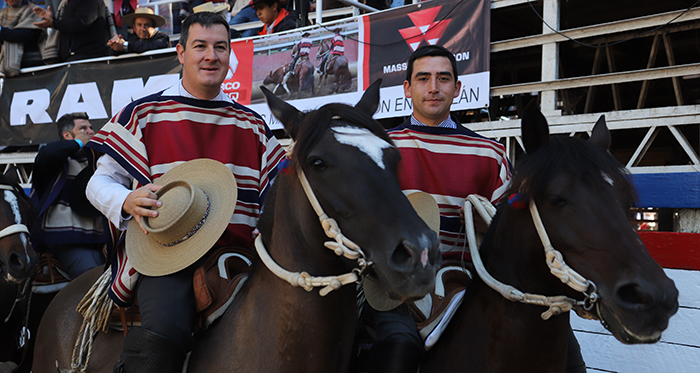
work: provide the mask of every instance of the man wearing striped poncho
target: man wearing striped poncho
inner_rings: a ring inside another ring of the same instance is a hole
[[[485,197],[495,204],[500,202],[510,183],[512,170],[503,145],[496,141],[479,135],[461,125],[450,113],[451,101],[460,94],[461,83],[457,78],[457,65],[454,55],[442,46],[421,46],[409,57],[404,92],[413,102],[413,113],[410,119],[401,125],[387,132],[401,152],[402,158],[398,173],[401,188],[407,193],[422,191],[431,194],[437,202],[440,210],[440,247],[444,257],[454,254],[461,255],[466,239],[461,217],[466,197],[471,194],[477,194]],[[392,310],[383,312],[373,310],[378,342],[371,347],[367,372],[408,372],[415,373],[424,353],[423,341],[418,332],[406,306],[402,305]],[[570,348],[568,373],[585,371],[585,364],[577,348]],[[577,343],[572,332],[569,344]],[[476,231],[485,232],[485,224],[482,220],[483,228]]]
[[[192,159],[209,158],[225,164],[234,173],[238,190],[235,212],[228,226],[214,247],[229,246],[251,247],[253,242],[253,234],[264,198],[276,173],[276,165],[284,156],[284,151],[259,114],[233,101],[221,91],[220,86],[227,74],[230,49],[229,26],[221,16],[208,12],[200,12],[189,16],[183,23],[180,42],[177,46],[178,57],[183,67],[182,81],[164,91],[135,101],[128,105],[97,133],[88,146],[105,153],[87,189],[88,199],[117,227],[124,231],[130,218],[141,225],[142,216],[157,217],[157,212],[149,208],[160,204],[155,193],[161,187],[151,182],[176,166]],[[129,372],[180,372],[187,352],[192,349],[195,320],[195,302],[192,281],[196,263],[178,272],[163,276],[140,276],[138,283],[138,296],[143,326],[129,330],[116,371]],[[138,273],[131,267],[124,251],[118,248],[112,264],[113,282],[109,294],[118,305],[125,306],[131,303]]]

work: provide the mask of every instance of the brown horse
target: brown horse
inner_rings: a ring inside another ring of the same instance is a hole
[[[332,91],[335,93],[348,91],[351,87],[352,83],[352,76],[348,66],[348,60],[343,54],[336,57],[331,55],[323,66],[319,66],[320,75],[318,91],[319,93],[322,87],[327,84],[328,75],[335,75],[335,85]],[[330,53],[331,43],[330,38],[320,43],[316,58],[317,60],[322,58],[326,55]]]
[[[29,233],[36,215],[31,202],[17,182],[3,175],[0,179],[0,193],[2,197],[0,201],[0,273],[2,277],[0,281],[0,314],[2,326],[0,332],[0,370],[7,369],[12,365],[19,365],[19,372],[28,372],[31,367],[31,346],[30,341],[31,333],[28,333],[28,322],[29,302],[31,294],[31,276],[36,265],[36,256],[29,241]]]
[[[288,81],[284,82],[285,75],[289,70],[291,64],[287,64],[278,68],[273,72],[272,70],[269,75],[265,77],[263,84],[276,84],[271,91],[278,95],[280,89],[285,90],[279,94],[283,94],[286,90],[287,95],[291,96],[295,93],[299,93],[300,97],[308,97],[313,93],[314,81],[314,67],[308,59],[302,59],[295,65],[294,72]]]
[[[610,136],[603,117],[597,122],[588,141],[566,136],[549,137],[547,122],[535,107],[528,106],[522,120],[522,136],[527,156],[519,160],[510,193],[517,193],[534,203],[553,248],[560,251],[569,266],[589,281],[581,293],[574,290],[555,277],[545,261],[545,250],[528,208],[515,208],[506,203],[501,203],[479,251],[485,268],[496,280],[527,293],[549,296],[564,296],[580,302],[575,308],[600,321],[622,343],[653,343],[658,341],[678,307],[678,291],[659,265],[652,259],[628,220],[627,213],[634,200],[634,192],[623,167],[607,152]],[[541,306],[516,302],[507,299],[477,278],[446,332],[424,358],[420,372],[565,372],[567,359],[567,338],[570,328],[568,311],[545,320],[540,315],[548,309]]]
[[[436,266],[439,259],[437,237],[416,214],[397,184],[396,169],[400,156],[381,126],[371,118],[379,103],[379,84],[374,83],[354,108],[343,104],[328,104],[313,112],[301,113],[262,87],[272,112],[283,124],[295,142],[289,165],[277,178],[268,196],[258,225],[261,233],[255,246],[266,264],[256,263],[238,297],[213,327],[197,334],[195,346],[189,359],[188,372],[341,372],[348,370],[357,315],[355,277],[369,271],[375,272],[387,292],[397,299],[417,299],[433,288]],[[33,372],[56,372],[56,363],[61,368],[68,368],[81,319],[74,308],[100,273],[94,270],[73,281],[56,296],[40,326]],[[109,332],[96,335],[88,368],[92,372],[111,372],[121,350],[122,333]],[[278,277],[280,271],[302,272],[327,278],[310,278],[303,275],[293,276],[295,287]],[[321,225],[316,207],[329,214],[321,214],[327,231]],[[308,195],[304,188],[304,179],[313,193]],[[320,285],[325,286],[320,292],[311,289]]]

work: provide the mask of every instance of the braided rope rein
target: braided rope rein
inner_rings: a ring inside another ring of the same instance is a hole
[[[82,373],[86,372],[91,355],[94,336],[100,331],[107,332],[109,328],[110,318],[113,302],[107,292],[111,283],[111,268],[108,268],[97,280],[82,299],[76,309],[83,316],[83,320],[73,351],[70,369],[62,369],[58,367],[58,361],[56,361],[56,367],[58,372],[63,373]]]
[[[322,208],[301,168],[297,171],[302,186],[308,199],[317,215],[326,235],[335,241],[325,241],[324,246],[334,251],[335,254],[353,260],[357,260],[358,267],[348,273],[340,275],[320,277],[310,275],[306,272],[292,272],[284,269],[271,258],[265,247],[260,234],[255,241],[255,248],[263,263],[272,273],[296,287],[300,287],[310,292],[315,287],[324,287],[319,291],[319,295],[324,296],[334,290],[340,289],[343,285],[360,282],[362,273],[373,263],[367,261],[361,247],[343,235],[336,221],[328,216]]]
[[[534,200],[530,199],[529,206],[532,218],[545,251],[547,264],[552,274],[573,289],[584,294],[585,299],[580,301],[564,296],[548,296],[525,293],[509,285],[503,284],[491,276],[485,268],[478,251],[472,214],[470,212],[472,205],[489,226],[496,211],[495,207],[485,198],[474,194],[468,196],[465,205],[465,225],[472,260],[476,270],[482,280],[490,287],[499,293],[508,300],[548,307],[548,310],[541,314],[542,320],[547,320],[552,316],[567,312],[573,309],[583,318],[594,318],[590,313],[594,305],[599,306],[596,285],[591,281],[586,279],[568,266],[564,261],[562,254],[552,246],[542,222]],[[593,289],[589,294],[588,289]]]

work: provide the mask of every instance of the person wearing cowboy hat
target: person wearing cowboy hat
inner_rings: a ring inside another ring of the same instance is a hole
[[[180,372],[187,352],[193,348],[196,320],[193,275],[202,256],[211,249],[226,246],[253,247],[253,235],[264,199],[277,172],[277,165],[286,154],[261,116],[252,110],[235,102],[220,89],[227,74],[230,54],[229,25],[223,17],[211,12],[198,12],[187,17],[182,24],[180,41],[176,47],[178,59],[182,65],[182,79],[176,84],[160,92],[133,101],[101,129],[86,146],[104,153],[86,190],[87,199],[110,220],[113,225],[126,233],[125,246],[118,246],[112,257],[112,284],[107,293],[120,308],[133,304],[133,293],[137,294],[143,324],[128,331],[115,372]]]
[[[106,44],[117,54],[130,52],[135,53],[141,53],[150,50],[166,48],[171,47],[169,36],[165,33],[157,30],[154,28],[162,26],[166,23],[166,19],[159,15],[155,15],[152,9],[148,7],[139,7],[132,13],[126,15],[121,19],[124,25],[133,29],[133,32],[128,34],[128,40],[125,40],[122,36],[115,33],[111,39]]]

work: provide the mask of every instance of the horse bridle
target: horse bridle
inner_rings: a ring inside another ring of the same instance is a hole
[[[583,294],[585,298],[581,301],[564,296],[548,296],[525,293],[509,285],[503,284],[491,276],[485,268],[481,260],[477,245],[473,223],[473,216],[469,213],[465,213],[465,224],[472,261],[479,276],[486,284],[509,300],[548,307],[548,310],[541,314],[542,319],[547,320],[552,316],[573,310],[582,318],[603,320],[600,314],[600,304],[596,284],[588,280],[568,266],[564,261],[562,254],[553,247],[546,232],[534,200],[530,198],[529,207],[537,232],[544,247],[546,258],[546,262],[552,274],[573,289]],[[476,195],[469,195],[465,204],[465,211],[470,212],[472,204],[477,211],[487,224],[490,223],[496,211],[495,207],[484,197]],[[595,305],[597,317],[590,313]]]
[[[26,225],[22,224],[14,224],[0,230],[0,239],[14,234],[23,233],[29,234],[29,231]],[[16,192],[16,189],[11,186],[4,185],[0,185],[0,190],[7,190],[11,191]]]
[[[328,237],[334,240],[325,242],[324,246],[334,251],[336,255],[343,256],[348,259],[357,261],[357,267],[350,272],[342,275],[321,277],[311,276],[306,272],[292,272],[284,269],[271,258],[264,245],[261,234],[256,238],[255,243],[256,250],[265,266],[275,275],[296,287],[301,287],[310,292],[315,287],[324,287],[318,292],[322,297],[334,290],[338,290],[343,285],[360,282],[361,276],[372,263],[367,261],[364,253],[358,245],[343,235],[336,221],[325,213],[317,199],[302,169],[299,166],[296,170],[305,193],[314,210],[318,216],[325,233]]]

